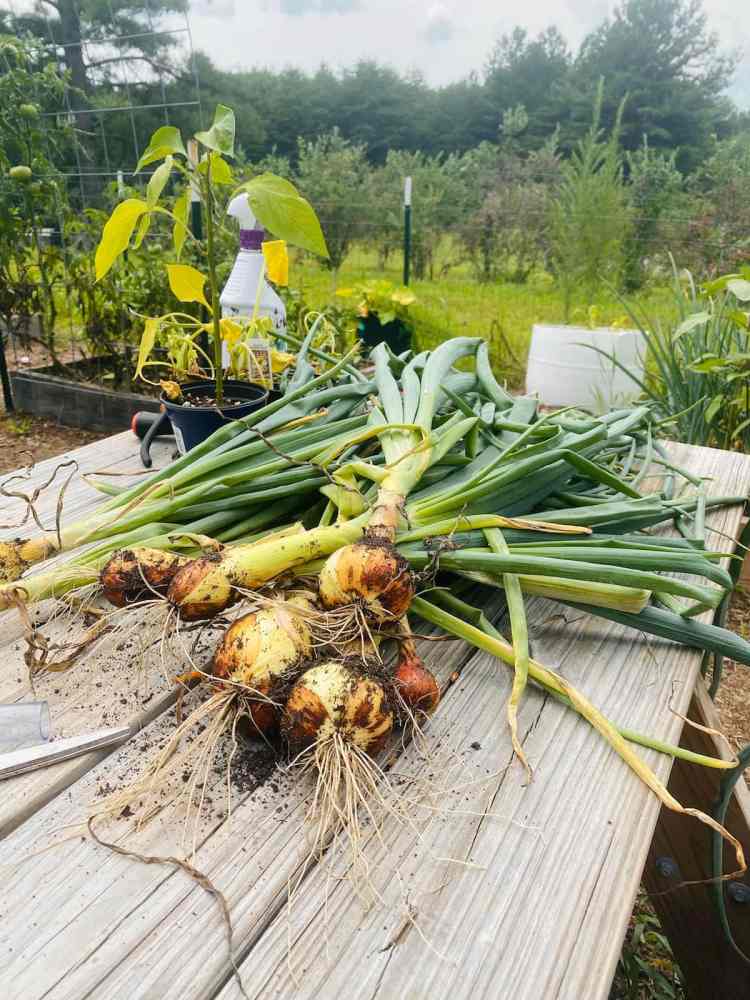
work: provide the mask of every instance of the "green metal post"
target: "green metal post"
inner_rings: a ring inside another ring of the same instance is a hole
[[[408,287],[410,276],[411,238],[411,207],[412,179],[410,176],[405,178],[404,187],[404,229],[403,270],[403,284]]]
[[[5,353],[5,333],[0,329],[0,379],[2,383],[2,389],[5,408],[7,412],[13,412],[15,408],[8,371]]]

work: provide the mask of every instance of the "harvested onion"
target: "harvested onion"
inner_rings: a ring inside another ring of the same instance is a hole
[[[430,714],[436,709],[440,699],[440,690],[437,680],[434,675],[415,652],[407,648],[403,650],[393,675],[394,687],[410,712]]]
[[[294,686],[288,698],[282,722],[282,730],[291,747],[301,749],[329,741],[336,737],[344,743],[373,755],[381,749],[392,730],[394,718],[384,687],[378,681],[352,666],[338,661],[326,661],[307,670]]]
[[[112,555],[100,572],[99,579],[104,596],[109,602],[117,607],[123,607],[138,601],[165,595],[178,571],[190,562],[189,558],[156,549],[146,548],[116,550]]]
[[[319,583],[320,598],[326,608],[331,609],[351,604],[357,604],[363,607],[368,617],[379,623],[400,619],[407,611],[414,596],[413,574],[408,563],[389,542],[367,540],[342,547],[329,556],[320,572]]]
[[[236,620],[226,631],[213,659],[213,676],[249,690],[238,692],[256,730],[267,733],[274,729],[278,720],[278,710],[273,698],[280,686],[311,653],[311,635],[302,613],[312,607],[311,601],[304,595],[293,595],[284,603],[247,614]]]

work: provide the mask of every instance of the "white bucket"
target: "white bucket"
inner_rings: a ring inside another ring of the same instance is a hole
[[[646,354],[646,341],[641,331],[606,328],[591,329],[579,326],[534,324],[527,368],[526,393],[538,395],[543,404],[551,406],[580,406],[600,412],[629,403],[641,393],[638,385],[610,360],[595,351],[593,347],[612,355],[638,379],[642,379]]]

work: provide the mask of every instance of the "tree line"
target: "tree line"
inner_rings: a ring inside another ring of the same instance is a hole
[[[36,13],[18,16],[0,8],[0,32],[34,34],[56,52],[69,76],[73,109],[80,111],[113,104],[113,98],[126,96],[114,66],[140,66],[140,83],[130,83],[128,97],[136,105],[173,103],[169,118],[188,133],[199,127],[195,83],[197,75],[205,114],[220,100],[236,109],[239,145],[249,161],[274,154],[296,160],[300,140],[309,141],[336,128],[343,138],[363,148],[371,165],[385,164],[389,150],[458,155],[487,142],[501,142],[503,113],[522,106],[528,123],[518,140],[522,153],[540,150],[553,133],[563,154],[586,133],[599,83],[603,78],[602,127],[613,129],[621,103],[620,141],[624,151],[636,151],[645,139],[652,150],[673,153],[678,170],[690,174],[711,155],[714,141],[750,129],[749,113],[738,110],[725,94],[735,69],[735,57],[723,51],[708,22],[702,0],[625,0],[573,50],[554,25],[534,36],[520,27],[496,41],[484,64],[463,79],[442,87],[430,87],[419,73],[403,74],[375,61],[361,61],[339,73],[324,65],[312,74],[292,68],[279,71],[256,67],[241,71],[221,70],[206,53],[196,52],[193,65],[181,63],[174,36],[148,33],[153,17],[186,9],[186,0],[41,0]],[[98,116],[80,114],[77,123],[92,145],[106,141],[110,160],[132,157],[132,120],[112,114],[103,125]],[[163,110],[137,113],[138,139],[142,142],[163,120]],[[113,51],[105,41],[114,35],[127,39]]]

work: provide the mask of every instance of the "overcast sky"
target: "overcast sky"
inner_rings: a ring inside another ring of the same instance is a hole
[[[609,12],[610,0],[527,0],[522,4],[498,0],[190,0],[190,17],[194,46],[206,52],[218,66],[229,69],[262,66],[281,68],[292,66],[314,71],[323,61],[334,68],[350,65],[361,58],[372,58],[401,70],[419,69],[431,84],[444,84],[465,76],[472,69],[481,69],[493,40],[519,23],[533,33],[555,23],[573,47]],[[742,0],[704,0],[711,24],[727,46],[744,50],[732,94],[742,106],[750,106],[750,22],[741,12]]]

